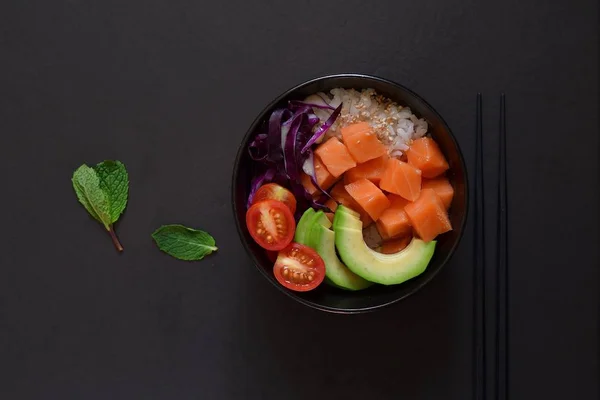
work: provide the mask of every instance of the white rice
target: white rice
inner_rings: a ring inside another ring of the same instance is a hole
[[[340,115],[332,126],[323,137],[322,140],[326,140],[333,136],[341,138],[341,128],[356,122],[368,122],[382,143],[386,145],[390,156],[399,158],[408,147],[412,141],[427,134],[428,124],[424,119],[417,118],[408,107],[404,107],[378,94],[372,89],[365,89],[360,92],[354,89],[335,88],[328,94],[321,92],[307,97],[304,101],[320,103],[324,100],[333,107],[337,107],[343,103]],[[314,112],[319,118],[321,122],[315,129],[324,122],[331,115],[332,111],[314,108]]]

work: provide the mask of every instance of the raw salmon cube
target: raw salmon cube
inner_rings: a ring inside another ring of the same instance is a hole
[[[356,166],[355,160],[353,159],[345,145],[340,142],[337,138],[332,137],[315,150],[315,154],[320,157],[327,170],[336,178],[337,178],[348,170]]]
[[[422,171],[422,176],[426,178],[433,178],[442,174],[450,167],[436,142],[431,137],[423,137],[412,142],[409,148],[406,152],[408,162],[416,168]]]
[[[395,239],[385,241],[382,245],[379,251],[384,254],[393,254],[397,253],[401,251],[409,245],[413,237],[412,235],[405,235],[405,236]]]
[[[387,161],[385,170],[380,181],[380,188],[390,193],[396,194],[410,201],[414,201],[419,197],[421,189],[421,171],[409,164],[392,158]]]
[[[383,192],[374,184],[370,181],[364,178],[346,185],[345,184],[345,189],[356,202],[360,205],[362,209],[366,211],[373,220],[377,220],[386,209],[390,206],[390,202]]]
[[[423,179],[422,184],[422,189],[433,189],[443,202],[447,211],[450,207],[453,199],[454,194],[454,190],[452,186],[446,177],[440,177],[433,179]]]
[[[364,178],[369,180],[378,186],[385,169],[388,156],[384,154],[384,156],[379,157],[360,164],[344,173],[344,182],[347,184]]]
[[[367,212],[354,200],[350,194],[346,191],[344,183],[340,181],[333,187],[330,193],[333,198],[338,202],[343,205],[360,214],[362,223],[363,223],[363,229],[370,225],[373,221]]]
[[[405,206],[405,211],[415,231],[422,240],[428,242],[434,239],[441,234],[453,230],[443,203],[440,198],[433,189],[423,189],[418,199],[414,202]]]
[[[376,222],[378,231],[383,239],[386,240],[391,239],[410,234],[412,229],[408,216],[403,208],[411,202],[399,196],[389,193],[388,198],[391,204],[390,207],[385,210]]]
[[[348,126],[342,129],[342,134],[343,140],[351,155],[357,163],[362,163],[383,156],[387,154],[387,148],[380,142],[375,133],[368,124],[363,123],[359,123],[360,127],[356,129],[351,129],[354,125]]]

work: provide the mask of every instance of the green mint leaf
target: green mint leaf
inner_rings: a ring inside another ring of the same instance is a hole
[[[100,187],[100,181],[95,171],[91,168],[84,164],[75,171],[72,178],[73,187],[80,203],[84,206],[91,216],[104,225],[107,230],[110,230],[111,222],[108,199],[105,193]]]
[[[213,237],[204,231],[192,229],[181,225],[165,225],[156,230],[152,235],[153,239],[161,250],[175,258],[188,261],[200,260],[207,255],[217,250],[215,246],[215,241]]]
[[[100,181],[100,187],[105,193],[108,199],[111,223],[115,223],[126,208],[128,197],[128,189],[129,185],[128,174],[124,165],[121,161],[106,160],[93,167]]]

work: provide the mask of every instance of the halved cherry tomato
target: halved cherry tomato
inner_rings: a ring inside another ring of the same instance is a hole
[[[325,276],[325,263],[315,250],[307,246],[293,242],[284,249],[280,251],[276,262],[274,266],[274,274],[279,283],[285,287],[292,290],[302,292],[312,290],[322,283]]]
[[[274,200],[264,200],[253,205],[249,208],[246,214],[246,222],[249,232],[255,241],[263,248],[267,250],[281,250],[291,243],[295,230],[295,220],[290,210],[283,202]]]
[[[253,204],[257,203],[264,200],[277,200],[283,202],[290,210],[293,215],[296,210],[297,202],[293,194],[287,189],[280,185],[273,183],[267,183],[269,184],[262,185],[256,192],[253,199]]]

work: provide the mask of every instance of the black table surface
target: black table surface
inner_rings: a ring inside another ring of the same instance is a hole
[[[234,226],[230,200],[232,165],[240,140],[257,113],[279,93],[309,78],[336,72],[366,72],[400,82],[423,96],[443,115],[456,134],[473,173],[476,92],[484,93],[488,269],[494,261],[497,150],[499,92],[507,93],[510,245],[510,399],[594,399],[598,397],[598,223],[598,6],[596,1],[379,1],[230,2],[110,0],[100,2],[3,0],[0,4],[0,155],[3,226],[0,236],[0,399],[470,399],[473,385],[473,278],[471,225],[451,263],[422,291],[393,307],[365,315],[332,315],[305,308],[279,293],[255,270],[244,252]],[[77,204],[70,181],[73,170],[83,163],[93,164],[111,157],[127,164],[131,181],[129,206],[117,228],[126,251],[118,255],[100,226]],[[216,236],[219,253],[199,263],[183,263],[158,252],[150,237],[152,230],[164,223],[180,223],[203,228]]]

